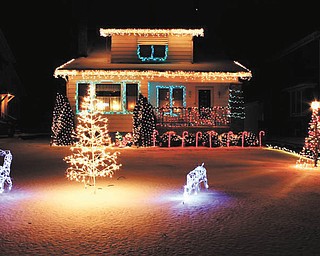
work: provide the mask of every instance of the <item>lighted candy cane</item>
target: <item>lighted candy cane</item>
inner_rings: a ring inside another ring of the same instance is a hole
[[[264,131],[260,131],[259,134],[259,145],[261,148],[262,144],[262,134],[264,137],[265,133]]]
[[[168,134],[168,147],[170,147],[170,143],[171,145],[170,141],[171,143],[171,135],[175,135],[175,132],[173,131],[169,131]]]
[[[231,146],[230,145],[230,135],[233,135],[233,132],[231,131],[230,130],[227,134],[227,147]]]
[[[243,131],[242,134],[242,147],[244,147],[244,140],[245,136],[248,136],[248,132],[247,131]]]
[[[196,134],[196,147],[198,147],[198,143],[199,135],[201,137],[202,136],[202,132],[198,131]]]
[[[184,147],[185,140],[185,136],[188,135],[188,131],[183,131],[182,136],[182,145],[180,146]]]
[[[212,145],[212,136],[216,135],[218,133],[214,131],[207,131],[207,132],[209,135],[209,140],[210,148],[212,147],[211,143]]]
[[[156,140],[156,135],[157,135],[160,133],[156,130],[154,130],[152,136],[153,141],[153,145],[155,148]]]

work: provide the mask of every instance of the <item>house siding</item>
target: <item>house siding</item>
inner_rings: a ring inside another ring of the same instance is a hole
[[[142,62],[138,59],[137,52],[137,45],[139,38],[134,36],[126,35],[113,35],[111,40],[111,63],[123,63]],[[168,56],[166,62],[172,63],[179,62],[189,62],[189,63],[193,61],[193,42],[191,36],[179,36],[181,37],[173,36],[167,36],[168,44]],[[152,42],[159,38],[150,36],[146,38]],[[155,38],[155,40],[152,39]]]
[[[157,78],[152,80],[142,79],[137,77],[134,81],[139,81],[139,92],[148,98],[150,102],[153,106],[157,106],[157,100],[155,96],[156,94],[156,85],[168,86],[171,85],[180,85],[185,86],[186,90],[186,107],[198,107],[198,89],[207,89],[211,90],[212,100],[212,106],[221,106],[225,107],[228,106],[229,94],[229,83],[204,83],[200,81],[194,82],[190,82],[180,79],[163,79]],[[118,114],[106,114],[108,121],[108,128],[110,132],[132,132],[132,114],[116,113]],[[82,76],[76,76],[68,81],[67,88],[67,96],[69,100],[72,110],[76,113],[76,93],[77,89],[76,87],[78,82],[84,82]],[[116,83],[122,81],[116,80],[111,80]],[[100,81],[94,80],[95,83]]]

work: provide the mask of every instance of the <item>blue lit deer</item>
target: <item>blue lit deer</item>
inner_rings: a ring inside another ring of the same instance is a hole
[[[12,182],[10,176],[10,168],[12,159],[12,155],[10,151],[8,150],[1,150],[0,148],[0,157],[3,157],[3,166],[0,165],[0,192],[1,194],[4,190],[5,188],[5,184],[6,182],[7,189],[10,190],[11,190],[12,186]]]
[[[201,182],[204,186],[207,190],[209,188],[207,179],[206,170],[204,167],[204,163],[202,163],[202,165],[197,166],[194,170],[190,171],[187,175],[187,183],[188,184],[184,185],[184,196],[185,196],[191,195],[192,191],[195,195],[196,194],[200,191]]]

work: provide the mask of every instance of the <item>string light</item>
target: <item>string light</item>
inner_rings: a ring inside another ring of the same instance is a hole
[[[114,35],[125,35],[146,36],[166,36],[170,35],[177,36],[198,36],[203,37],[204,35],[204,30],[203,28],[197,29],[147,29],[139,28],[141,29],[127,28],[121,29],[113,28],[103,29],[105,28],[100,28],[99,33],[100,31],[100,36],[106,37]]]
[[[193,193],[196,195],[200,190],[200,189],[202,182],[204,186],[207,190],[209,187],[207,177],[206,173],[207,173],[206,169],[204,167],[204,163],[202,163],[202,165],[197,166],[194,170],[190,171],[187,175],[187,181],[185,186],[184,184],[184,192],[183,194],[184,198],[185,198]]]
[[[10,168],[12,160],[12,155],[10,150],[1,150],[0,148],[0,156],[3,157],[3,163],[2,167],[0,164],[0,193],[2,193],[5,191],[5,187],[9,192],[12,188],[12,181],[10,175]]]
[[[176,78],[185,79],[185,81],[191,81],[200,79],[202,82],[209,81],[214,81],[237,82],[239,78],[246,80],[250,80],[252,76],[251,72],[208,72],[186,71],[171,71],[137,70],[71,70],[63,69],[67,63],[55,69],[54,76],[56,78],[60,77],[67,80],[67,77],[80,77],[83,79],[90,79],[94,80],[101,79],[137,79],[139,76],[142,80],[145,79],[164,78],[168,79],[172,79]]]
[[[78,116],[78,122],[76,130],[77,132],[77,142],[70,148],[73,154],[64,158],[65,161],[71,165],[66,171],[67,178],[84,183],[86,188],[88,184],[96,187],[96,177],[112,177],[115,171],[120,169],[121,165],[117,163],[118,151],[112,152],[107,150],[107,148],[113,146],[108,131],[108,120],[106,116],[101,114],[101,112],[96,108],[96,104],[101,102],[95,98],[95,89],[92,84],[91,86],[89,86],[87,95],[83,100],[81,108],[82,110]]]
[[[56,146],[63,146],[72,145],[75,141],[76,134],[75,133],[75,128],[74,115],[71,107],[67,97],[57,92],[56,97],[56,102],[53,110],[53,114],[51,130],[51,145]]]

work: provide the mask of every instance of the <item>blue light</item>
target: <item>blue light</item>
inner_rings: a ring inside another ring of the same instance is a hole
[[[168,45],[165,45],[165,56],[163,57],[154,57],[154,45],[149,46],[151,47],[151,56],[149,57],[145,57],[141,56],[140,49],[140,45],[138,45],[137,50],[137,55],[140,60],[144,62],[149,61],[159,62],[163,62],[167,59],[168,55]]]

